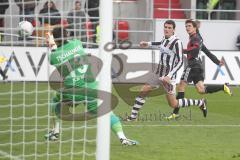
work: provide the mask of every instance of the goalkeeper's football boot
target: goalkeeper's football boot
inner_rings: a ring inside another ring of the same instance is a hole
[[[207,115],[207,111],[208,113],[207,108],[207,103],[206,99],[202,99],[203,103],[200,107],[201,111],[202,109],[203,115],[206,119]]]
[[[139,143],[137,141],[128,139],[120,139],[121,144],[125,146],[129,146],[138,145]]]
[[[224,86],[224,92],[230,96],[232,96],[232,92],[231,88],[230,88],[228,83],[225,83]]]
[[[173,120],[179,118],[181,116],[178,114],[173,113],[169,116],[165,118],[168,120]]]
[[[59,138],[59,133],[55,133],[54,130],[52,130],[44,136],[45,139],[51,141],[57,141]]]

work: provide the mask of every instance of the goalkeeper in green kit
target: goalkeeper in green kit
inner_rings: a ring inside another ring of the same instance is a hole
[[[87,56],[82,46],[81,41],[77,40],[67,40],[68,34],[64,28],[59,27],[52,30],[52,35],[48,34],[47,42],[51,50],[49,57],[50,64],[56,67],[56,71],[62,76],[62,83],[56,93],[56,95],[52,100],[50,105],[52,114],[55,114],[54,123],[53,129],[48,133],[44,136],[46,140],[54,141],[58,140],[60,131],[60,119],[66,120],[60,116],[64,113],[70,113],[69,108],[76,106],[81,103],[87,104],[88,115],[82,116],[84,121],[86,117],[96,117],[98,105],[97,104],[97,82],[93,75],[96,74],[91,71],[92,66],[85,64],[81,64],[87,61]],[[136,141],[128,139],[125,135],[123,131],[121,123],[118,117],[111,111],[111,130],[116,134],[120,141],[124,145],[135,145],[138,143]],[[88,93],[88,89],[90,90]]]

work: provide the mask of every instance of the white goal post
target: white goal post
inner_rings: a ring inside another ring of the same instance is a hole
[[[64,0],[32,0],[36,7],[29,13],[20,12],[19,5],[26,5],[25,1],[9,0],[9,7],[6,11],[6,15],[0,15],[0,18],[4,17],[5,22],[5,26],[0,28],[0,35],[2,39],[0,46],[0,69],[7,77],[0,75],[0,159],[33,160],[50,160],[54,159],[65,160],[86,159],[91,160],[95,159],[100,160],[110,160],[110,113],[105,114],[89,121],[69,121],[59,120],[59,126],[55,128],[53,118],[57,118],[52,112],[50,105],[54,103],[53,98],[56,92],[50,85],[50,75],[55,68],[49,62],[48,54],[50,54],[46,46],[45,30],[47,33],[60,24],[64,26],[69,32],[70,36],[70,40],[75,39],[81,40],[86,51],[90,50],[94,47],[98,46],[93,37],[96,36],[94,32],[94,24],[98,24],[98,21],[90,21],[94,18],[87,15],[78,16],[74,14],[70,17],[69,13],[75,9],[75,0],[68,1]],[[100,4],[96,9],[100,11],[100,31],[99,56],[104,63],[100,73],[97,78],[100,91],[111,93],[111,65],[112,57],[111,53],[104,50],[104,45],[112,41],[113,27],[113,15],[112,10],[113,4],[113,0],[99,0]],[[24,20],[31,22],[35,30],[33,36],[25,37],[18,35],[19,29],[18,23]],[[58,11],[60,16],[39,15],[45,4],[53,2]],[[81,113],[86,111],[87,107],[84,102],[77,107],[70,108],[72,113]],[[47,137],[54,129],[59,130],[57,140],[52,140]],[[75,22],[68,22],[67,27],[62,23],[70,18],[77,20],[82,19],[82,21]],[[50,18],[60,18],[59,23],[52,26]],[[106,107],[111,107],[111,97],[104,99]],[[84,5],[88,0],[79,0],[83,3],[80,9],[85,11]],[[40,23],[39,17],[50,21]],[[74,26],[74,28],[69,27]]]
[[[100,41],[99,52],[101,60],[104,62],[103,65],[100,75],[100,82],[99,89],[111,93],[111,63],[112,57],[111,53],[105,51],[104,49],[104,45],[112,41],[113,16],[112,11],[113,5],[113,1],[111,0],[100,0]],[[98,117],[97,126],[97,150],[96,157],[97,155],[97,160],[109,160],[110,158],[110,114],[108,113],[100,117]],[[110,97],[107,99],[109,106],[103,106],[106,107],[110,107],[111,101]]]

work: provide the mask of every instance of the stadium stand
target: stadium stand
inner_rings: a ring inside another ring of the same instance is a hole
[[[176,9],[181,9],[181,5],[179,0],[170,0],[172,1],[166,0],[154,0],[154,18],[167,18],[182,19],[186,18],[183,11],[169,10],[168,10],[169,8]]]
[[[87,21],[86,23],[87,37],[89,39],[91,39],[93,36],[93,25],[91,21]]]
[[[128,40],[129,38],[129,33],[125,31],[128,31],[129,29],[129,23],[126,21],[118,21],[118,30],[120,30],[118,33],[118,40],[121,41]]]

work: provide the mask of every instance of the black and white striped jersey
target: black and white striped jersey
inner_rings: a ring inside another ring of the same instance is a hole
[[[172,80],[175,79],[176,79],[177,73],[178,70],[182,67],[183,63],[183,46],[181,41],[174,35],[166,39],[165,37],[159,42],[150,42],[150,45],[157,45],[160,51],[159,58],[159,63],[156,72],[159,76],[160,77],[167,76],[171,78]]]

